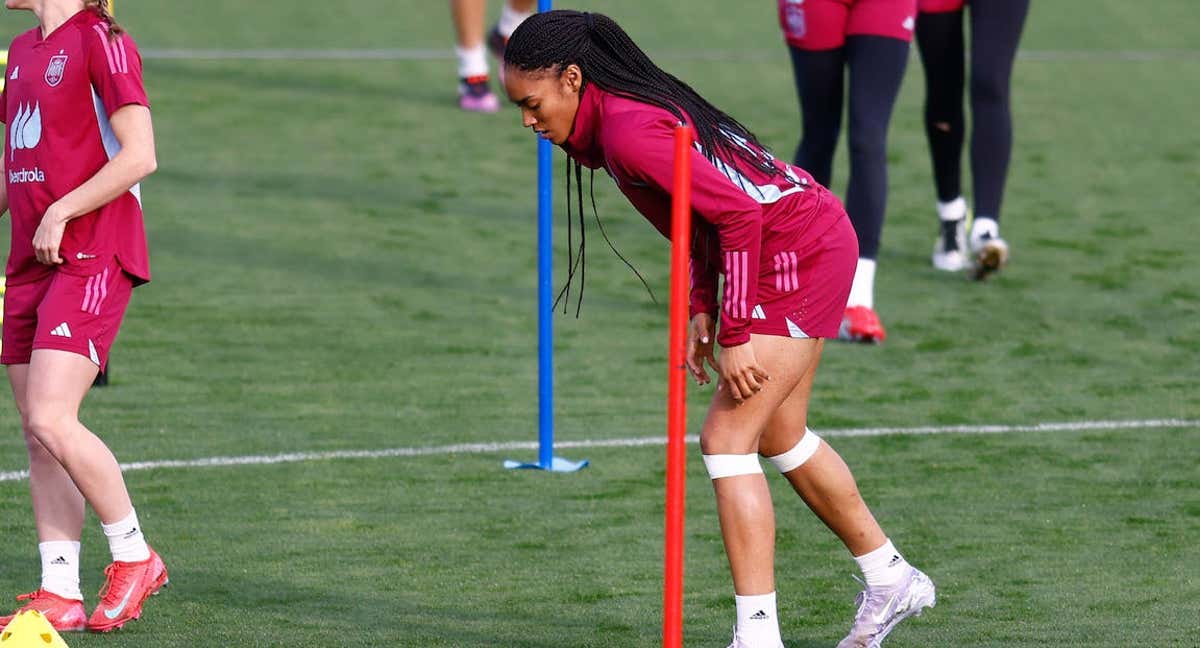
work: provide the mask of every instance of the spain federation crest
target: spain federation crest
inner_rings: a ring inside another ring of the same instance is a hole
[[[68,56],[64,54],[58,54],[50,58],[49,64],[45,72],[44,78],[47,84],[52,87],[59,85],[63,78]]]

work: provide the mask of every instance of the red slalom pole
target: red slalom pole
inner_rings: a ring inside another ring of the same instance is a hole
[[[690,198],[692,129],[682,122],[675,130],[674,174],[672,196],[669,362],[668,383],[668,434],[666,476],[663,648],[682,648],[684,540],[686,471],[686,335],[688,323],[689,303],[691,228],[691,202]]]

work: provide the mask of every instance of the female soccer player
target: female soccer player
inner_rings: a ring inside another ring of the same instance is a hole
[[[804,171],[776,161],[744,126],[706,101],[682,81],[658,68],[613,20],[599,14],[553,11],[534,15],[514,32],[505,54],[507,95],[520,108],[524,125],[565,150],[575,165],[577,184],[580,165],[605,169],[634,206],[665,236],[669,231],[674,127],[681,122],[691,125],[696,143],[692,154],[694,211],[699,217],[693,246],[689,368],[699,383],[710,381],[703,362],[718,370],[719,383],[702,430],[701,449],[715,489],[722,533],[733,576],[737,615],[734,648],[778,648],[782,645],[776,613],[774,574],[774,514],[758,455],[767,456],[811,508],[838,535],[862,567],[868,583],[852,628],[841,646],[876,646],[897,622],[935,603],[934,584],[902,558],[865,506],[849,470],[836,451],[806,428],[807,405],[824,339],[837,334],[857,255],[856,237],[839,201]],[[718,304],[718,273],[725,274],[724,290]],[[713,338],[723,347],[719,360],[713,357]]]
[[[818,182],[828,187],[842,119],[845,69],[849,71],[849,128],[850,168],[846,207],[859,238],[859,257],[840,337],[849,340],[878,343],[886,340],[886,331],[874,309],[873,293],[877,254],[886,210],[887,188],[886,141],[891,114],[906,68],[916,9],[916,0],[779,0],[779,17],[790,51],[802,112],[802,136],[794,163],[810,171]]]
[[[917,41],[926,76],[925,126],[932,159],[937,196],[937,211],[941,227],[931,259],[935,268],[955,273],[969,266],[963,249],[968,245],[975,278],[982,279],[1001,269],[1008,262],[1009,248],[999,233],[1000,208],[1012,149],[1012,122],[1010,108],[1010,81],[1014,61],[1030,0],[970,0],[971,45],[970,56],[971,73],[970,98],[973,128],[970,155],[976,207],[969,240],[965,230],[967,204],[961,192],[961,161],[965,130],[963,105],[965,48],[963,30],[964,0],[920,0],[917,24]]]
[[[456,54],[458,59],[459,93],[459,106],[464,111],[491,113],[498,111],[499,103],[489,84],[489,70],[485,51],[484,30],[487,0],[450,0],[451,11],[456,35]],[[499,21],[488,34],[487,45],[498,58],[502,58],[506,41],[519,24],[533,12],[536,0],[505,0]]]
[[[0,212],[11,211],[12,227],[0,362],[7,371],[26,440],[30,462],[30,486],[42,564],[42,587],[17,599],[29,601],[22,609],[40,609],[59,631],[110,631],[141,615],[143,601],[168,581],[161,557],[147,546],[117,461],[105,444],[78,420],[78,410],[98,371],[103,370],[134,286],[150,279],[138,183],[156,168],[153,133],[137,47],[107,12],[107,0],[6,0],[7,8],[32,11],[39,25],[15,38],[10,46],[5,89],[0,95],[8,135],[3,160],[7,182],[0,197]],[[87,618],[79,585],[79,551],[85,500],[99,517],[113,556],[94,614]]]

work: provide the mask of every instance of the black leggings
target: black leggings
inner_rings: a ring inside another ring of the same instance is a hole
[[[970,98],[973,125],[970,154],[977,215],[998,219],[1012,150],[1012,121],[1010,109],[1010,82],[1014,59],[1029,6],[1030,0],[970,0],[971,43]],[[930,148],[938,200],[947,202],[961,195],[961,161],[965,127],[963,104],[965,57],[962,11],[940,13],[920,13],[916,24],[916,36],[926,77],[925,127]]]
[[[808,52],[791,46],[791,56],[802,112],[802,136],[795,158],[796,165],[810,172],[819,183],[829,187],[832,173],[832,164],[841,126],[845,69],[849,67],[849,122],[850,174],[845,206],[859,238],[860,257],[874,259],[878,252],[886,205],[887,188],[886,143],[889,122],[907,63],[909,44],[902,40],[877,36],[849,36],[843,48]]]

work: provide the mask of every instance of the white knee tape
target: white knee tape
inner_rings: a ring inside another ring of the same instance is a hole
[[[763,471],[757,454],[738,455],[726,454],[719,455],[703,455],[703,459],[710,477],[713,480],[721,478],[742,475],[761,474]]]
[[[821,439],[818,435],[806,428],[804,436],[793,448],[781,454],[769,457],[768,460],[782,473],[787,473],[799,467],[812,457],[819,447]]]

